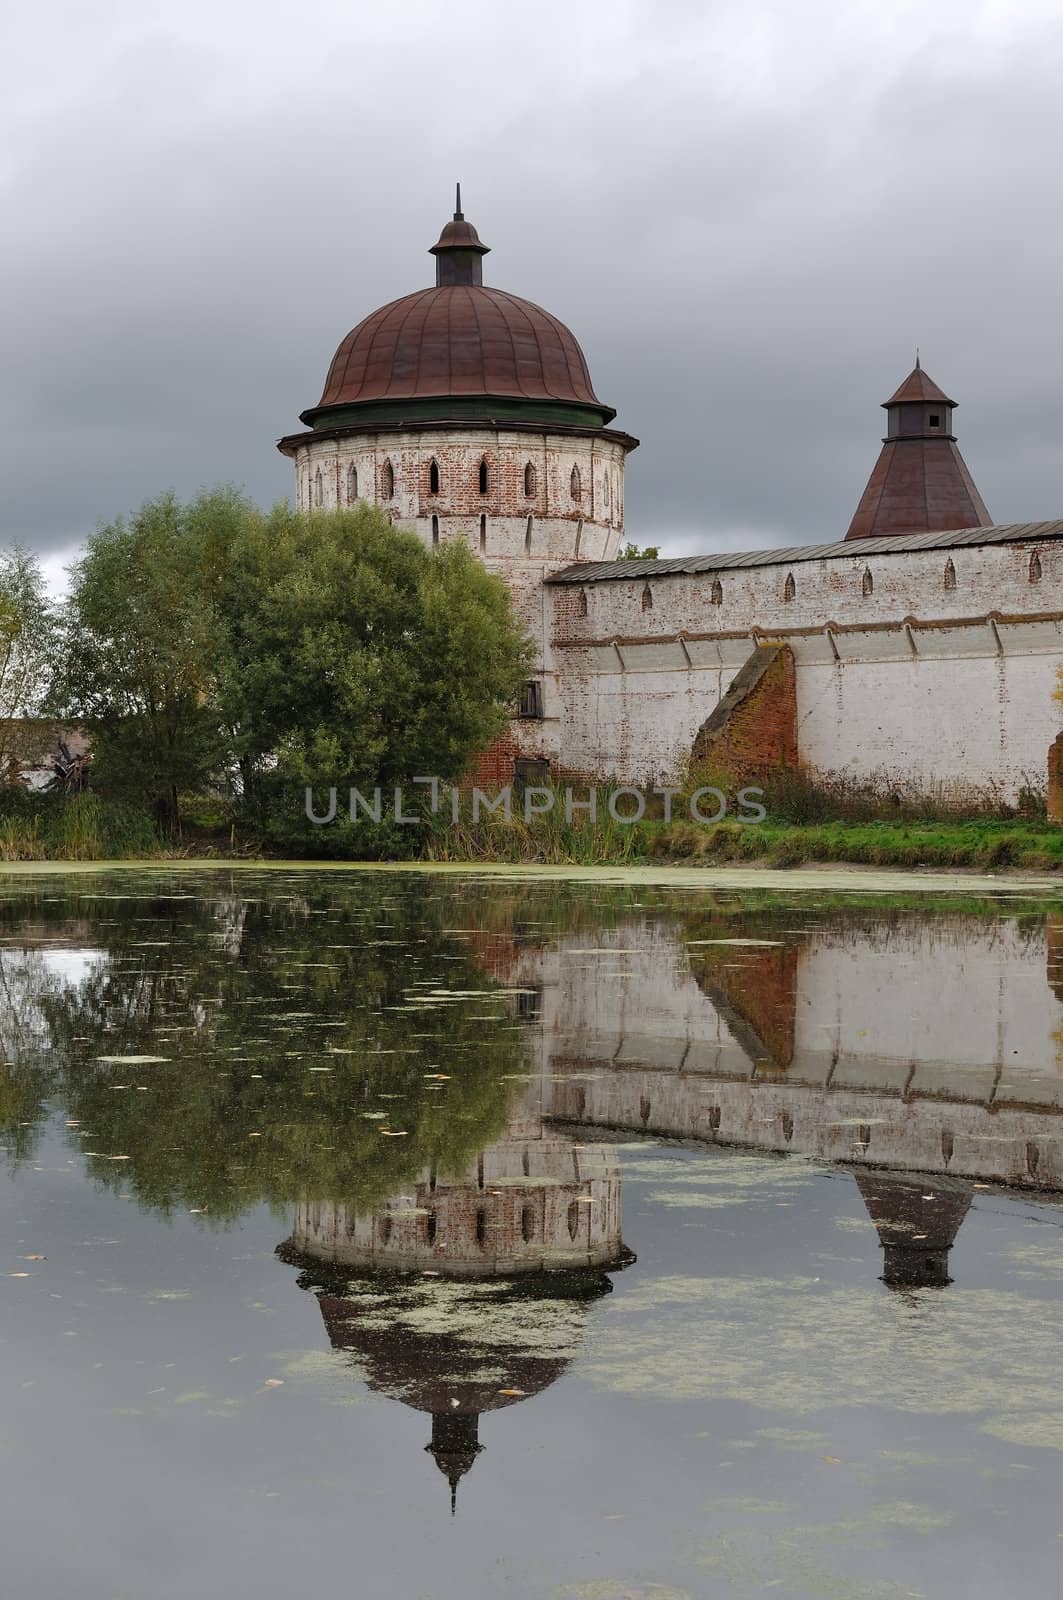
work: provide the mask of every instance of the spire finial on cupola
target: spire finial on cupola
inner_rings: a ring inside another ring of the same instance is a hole
[[[489,252],[489,247],[482,243],[475,228],[465,220],[461,205],[460,182],[456,186],[456,206],[452,220],[445,225],[436,244],[429,250],[436,258],[436,286],[472,285],[482,286],[482,257]]]

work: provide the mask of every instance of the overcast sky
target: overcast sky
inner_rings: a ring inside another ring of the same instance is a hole
[[[599,395],[643,444],[628,463],[628,536],[674,553],[841,538],[880,447],[883,401],[911,367],[918,344],[928,373],[961,403],[955,423],[965,457],[995,521],[1063,517],[1063,370],[1059,319],[1063,279],[1063,13],[1058,0],[689,0],[374,4],[337,0],[111,0],[105,5],[42,0],[8,8],[0,39],[0,167],[6,230],[0,265],[5,334],[1,371],[3,539],[35,545],[53,572],[93,527],[157,492],[234,480],[264,504],[290,493],[290,467],[274,443],[317,398],[340,337],[376,305],[435,281],[428,249],[451,210],[454,179],[461,179],[466,213],[490,247],[485,280],[545,305],[581,339]]]

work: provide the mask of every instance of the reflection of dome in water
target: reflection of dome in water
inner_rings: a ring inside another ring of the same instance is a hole
[[[951,1282],[948,1265],[949,1253],[972,1200],[972,1185],[955,1179],[863,1170],[853,1174],[884,1251],[883,1281],[892,1287],[943,1287]]]
[[[545,1390],[563,1374],[579,1347],[591,1306],[612,1288],[607,1273],[593,1269],[472,1281],[416,1274],[376,1273],[350,1279],[309,1264],[304,1256],[300,1286],[316,1292],[331,1345],[350,1354],[367,1387],[433,1417],[430,1450],[454,1489],[479,1452],[478,1425],[480,1413],[501,1411]]]
[[[303,1269],[299,1285],[316,1293],[332,1347],[351,1354],[368,1387],[433,1416],[430,1451],[452,1487],[452,1508],[457,1484],[479,1454],[479,1414],[504,1409],[546,1389],[559,1378],[576,1352],[592,1304],[612,1288],[604,1267],[620,1267],[632,1259],[621,1241],[620,1172],[615,1152],[603,1145],[580,1146],[545,1133],[537,1116],[512,1118],[506,1137],[487,1148],[459,1182],[421,1173],[409,1195],[400,1196],[374,1216],[360,1217],[332,1203],[304,1202],[296,1207],[292,1236],[279,1253]]]

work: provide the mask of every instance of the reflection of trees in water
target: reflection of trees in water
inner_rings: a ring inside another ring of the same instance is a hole
[[[515,1076],[526,1070],[525,1040],[507,1005],[415,1001],[417,989],[491,990],[457,939],[445,933],[454,906],[414,880],[364,880],[340,893],[335,881],[301,878],[297,895],[274,879],[265,892],[187,894],[147,893],[131,885],[129,898],[90,901],[91,938],[104,955],[75,987],[41,985],[10,997],[17,1018],[36,1004],[55,1057],[54,1085],[72,1118],[80,1122],[93,1175],[164,1211],[186,1206],[226,1219],[261,1201],[284,1207],[294,1196],[339,1198],[372,1206],[429,1162],[445,1172],[459,1167],[503,1126]],[[55,930],[87,910],[85,896],[71,895],[50,905],[41,898],[23,913]],[[99,1056],[167,1056],[163,1062],[103,1062]],[[14,932],[11,902],[2,908],[8,939]],[[28,1079],[44,1093],[44,1077],[31,1065]]]
[[[42,948],[17,948],[0,950],[0,1138],[9,1161],[27,1160],[32,1156],[54,1078],[53,1066],[49,1053],[50,1033],[43,1009],[49,995],[61,987],[62,980],[47,969]]]

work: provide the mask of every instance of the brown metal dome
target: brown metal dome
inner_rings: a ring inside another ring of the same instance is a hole
[[[542,308],[508,293],[479,285],[452,285],[426,289],[400,298],[367,316],[341,343],[330,367],[319,407],[345,406],[372,401],[477,396],[560,402],[600,408],[582,352],[571,331]]]
[[[319,403],[302,414],[302,420],[318,431],[354,423],[374,425],[393,418],[404,425],[431,420],[538,422],[599,429],[616,415],[595,396],[585,358],[571,330],[540,306],[509,293],[482,285],[482,263],[489,250],[462,212],[459,187],[456,210],[429,252],[435,257],[436,285],[395,300],[373,312],[345,337],[333,358]]]

